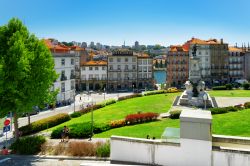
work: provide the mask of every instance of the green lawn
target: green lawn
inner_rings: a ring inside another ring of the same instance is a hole
[[[227,135],[238,136],[245,136],[250,137],[250,109],[249,109],[241,111],[223,114],[213,115],[213,119],[212,128],[213,134]],[[163,132],[166,127],[179,127],[179,120],[165,119],[165,120],[154,122],[143,124],[113,129],[99,134],[97,134],[93,137],[100,138],[108,138],[112,135],[127,136],[132,137],[145,138],[148,133],[151,137],[155,136],[156,138],[160,138]]]
[[[209,96],[220,97],[250,97],[250,90],[212,90],[210,91],[207,92],[211,95]]]
[[[137,113],[138,111],[145,112],[153,112],[160,113],[167,112],[171,106],[175,97],[180,94],[178,93],[170,93],[166,94],[163,94],[147,96],[130,99],[122,101],[120,101],[115,104],[110,105],[95,111],[94,112],[94,119],[95,123],[99,123],[108,122],[115,120],[124,119],[126,115],[133,113]],[[67,126],[72,124],[86,122],[90,121],[91,117],[91,113],[89,113],[77,118],[75,118],[67,122],[61,124],[50,129],[48,130],[52,130],[58,127],[63,127],[61,126],[67,125]]]

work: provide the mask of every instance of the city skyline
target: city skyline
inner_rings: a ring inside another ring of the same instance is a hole
[[[161,0],[154,1],[150,0],[140,1],[142,0],[123,0],[117,1],[113,0],[103,1],[98,0],[88,1],[83,1],[75,0],[68,3],[57,1],[50,2],[49,0],[35,2],[28,0],[23,2],[15,1],[12,4],[5,0],[2,0],[0,10],[0,25],[6,24],[10,18],[15,17],[21,19],[31,32],[40,38],[55,38],[61,41],[68,41],[87,42],[88,44],[92,41],[110,45],[122,45],[125,40],[126,45],[134,45],[135,40],[142,44],[147,45],[160,44],[166,46],[174,44],[182,44],[193,37],[204,39],[216,38],[217,39],[223,38],[223,40],[233,46],[236,42],[240,47],[244,42],[247,46],[248,41],[250,24],[248,21],[250,17],[247,13],[247,8],[250,4],[247,0],[233,1],[234,0],[227,1],[223,0],[218,2],[214,0],[210,1],[204,1],[192,0],[187,2],[183,1],[174,2]]]

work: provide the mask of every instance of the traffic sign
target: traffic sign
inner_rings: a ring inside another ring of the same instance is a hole
[[[9,119],[5,119],[4,124],[6,126],[8,126],[10,124],[10,120]]]
[[[3,127],[3,132],[7,132],[10,131],[10,125],[6,126]]]

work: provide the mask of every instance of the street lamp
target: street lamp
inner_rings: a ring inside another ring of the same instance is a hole
[[[134,84],[132,85],[133,89],[133,94],[134,92]]]
[[[105,86],[104,88],[104,102],[105,100]]]
[[[207,94],[205,92],[203,96],[204,104],[204,108],[206,111],[206,102],[208,98]]]
[[[93,105],[94,101],[93,103],[93,98],[91,98],[92,105],[91,106],[91,134],[89,140],[90,141],[91,141],[93,136],[93,124],[94,126],[93,122],[94,124],[93,119]]]

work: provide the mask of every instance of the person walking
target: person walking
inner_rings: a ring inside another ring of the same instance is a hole
[[[69,140],[69,128],[66,126],[64,126],[64,127],[61,134],[61,142],[65,142],[64,141],[68,142]]]

